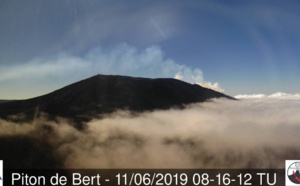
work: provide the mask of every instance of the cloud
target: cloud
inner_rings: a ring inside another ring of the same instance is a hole
[[[204,83],[199,83],[199,85],[210,89],[215,90],[219,92],[224,92],[224,89],[220,87],[219,83],[215,82],[217,83],[206,82],[202,82]]]
[[[76,130],[69,121],[61,119],[50,121],[44,116],[39,118],[32,124],[28,123],[18,124],[8,121],[0,120],[0,127],[7,129],[0,132],[0,142],[3,136],[25,136],[33,141],[37,147],[41,141],[46,141],[50,149],[49,153],[59,162],[58,166],[65,168],[284,168],[284,159],[294,159],[299,157],[300,151],[298,147],[300,127],[300,116],[298,112],[300,108],[300,100],[276,99],[267,99],[234,101],[222,99],[216,99],[210,102],[189,105],[183,110],[174,109],[133,114],[126,111],[121,111],[105,116],[101,119],[95,119],[85,124],[85,128],[81,130]],[[18,147],[10,146],[9,151]]]
[[[73,56],[66,54],[61,54],[54,58],[50,59],[45,59],[41,58],[35,59],[26,63],[12,66],[2,66],[0,69],[0,84],[15,84],[20,81],[27,81],[30,87],[18,90],[18,86],[15,86],[12,92],[21,92],[23,96],[28,91],[32,89],[40,89],[53,90],[82,79],[98,74],[113,74],[153,78],[171,78],[181,73],[181,80],[192,83],[204,83],[202,70],[198,68],[194,69],[188,66],[179,64],[172,60],[165,57],[160,47],[156,46],[149,47],[143,50],[139,50],[136,48],[127,44],[123,43],[110,50],[106,50],[101,47],[97,47],[92,49],[83,56]]]
[[[52,76],[63,76],[67,74],[69,75],[69,74],[73,72],[77,72],[81,69],[84,69],[88,67],[88,64],[80,58],[65,55],[61,55],[55,59],[50,60],[44,59],[38,58],[40,59],[35,59],[27,63],[15,65],[16,66],[5,66],[0,70],[1,74],[0,77],[0,81],[5,81],[21,79],[25,78],[25,79],[48,78]]]
[[[300,94],[291,94],[279,92],[269,95],[261,94],[250,94],[236,95],[235,98],[240,99],[300,99]]]
[[[174,77],[175,79],[182,80],[188,82],[197,84],[203,87],[207,88],[220,92],[224,92],[224,89],[221,88],[219,84],[220,83],[214,82],[216,83],[207,82],[203,80],[203,74],[201,70],[199,69],[194,69],[193,71],[190,69],[186,69],[184,68],[179,71],[181,72],[176,73]]]

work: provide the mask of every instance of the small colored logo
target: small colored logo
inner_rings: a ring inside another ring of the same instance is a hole
[[[285,177],[286,186],[296,186],[294,185],[300,186],[300,160],[286,160],[285,162],[286,178]]]
[[[0,160],[0,186],[3,186],[3,160]]]

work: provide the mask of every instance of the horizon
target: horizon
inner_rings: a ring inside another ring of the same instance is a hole
[[[166,2],[160,1],[143,2],[135,1],[128,2],[68,1],[53,2],[48,0],[40,2],[22,2],[0,1],[0,26],[1,30],[0,41],[0,99],[26,99],[46,94],[80,80],[99,74],[111,74],[150,78],[173,78],[196,84],[216,90],[231,96],[260,97],[256,95],[272,95],[278,92],[289,95],[298,95],[300,90],[297,86],[300,72],[299,55],[300,14],[297,8],[300,2],[294,0],[287,3],[280,1],[265,2],[257,1],[232,3],[235,1],[220,2],[191,1],[187,3],[179,1]]]
[[[191,84],[199,85],[200,86],[209,89],[219,92],[236,99],[264,99],[268,98],[275,99],[300,99],[300,94],[297,93],[293,94],[286,93],[280,92],[276,92],[272,94],[266,95],[268,94],[243,94],[233,95],[229,95],[221,91],[219,91],[212,88],[214,87],[207,87],[207,86],[196,83],[190,83],[177,78],[176,77],[172,78],[155,78],[139,77],[123,75],[105,74],[97,74],[87,78],[74,82],[70,84],[64,85],[63,86],[51,91],[44,94],[38,95],[33,97],[17,99],[1,99],[0,97],[0,101],[8,101],[32,99],[38,97],[43,96],[61,89],[73,84],[77,83],[81,81],[85,80],[98,76],[116,76],[123,77],[136,78],[155,79],[173,79],[185,82]]]
[[[224,93],[213,89],[214,88],[208,87],[206,87],[202,85],[195,83],[190,83],[177,78],[155,78],[139,77],[123,75],[105,74],[96,74],[98,75],[94,75],[87,78],[83,79],[80,80],[67,85],[65,85],[59,88],[46,93],[42,95],[34,96],[36,97],[31,97],[23,99],[10,99],[12,100],[6,99],[1,99],[0,97],[0,101],[8,101],[21,100],[32,99],[38,97],[47,95],[56,91],[64,88],[69,86],[80,82],[83,81],[100,76],[104,76],[109,77],[109,76],[116,77],[129,78],[146,79],[153,79],[151,80],[158,79],[165,79],[181,81],[192,85],[196,85],[200,86],[204,88],[210,89],[214,91],[219,92],[225,95]],[[226,96],[231,96],[229,95],[228,95]]]

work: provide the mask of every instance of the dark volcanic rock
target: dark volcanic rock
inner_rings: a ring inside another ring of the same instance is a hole
[[[11,100],[0,100],[0,104],[3,103],[13,101]]]
[[[12,136],[6,135],[8,136],[0,136],[0,159],[4,161],[6,168],[21,169],[40,168],[57,168],[60,164],[59,160],[52,154],[53,150],[51,146],[46,141],[36,140],[31,138],[27,136]]]
[[[167,109],[171,107],[192,103],[205,101],[209,99],[223,97],[231,99],[232,98],[221,93],[196,85],[194,85],[174,79],[160,79],[138,78],[122,76],[98,75],[70,85],[43,96],[25,100],[6,102],[0,104],[0,117],[5,118],[8,116],[13,114],[24,113],[30,116],[33,116],[37,109],[54,116],[60,116],[75,119],[82,121],[98,114],[110,113],[119,109],[128,109],[132,111],[141,111],[159,109]]]

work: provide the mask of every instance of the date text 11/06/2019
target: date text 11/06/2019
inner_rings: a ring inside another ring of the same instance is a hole
[[[241,173],[232,177],[230,173],[226,173],[222,174],[220,173],[213,176],[207,173],[194,173],[191,175],[184,173],[177,173],[173,174],[169,173],[156,173],[152,174],[146,173],[142,174],[138,173],[126,174],[117,174],[116,176],[118,185],[146,185],[150,186],[155,185],[159,186],[170,185],[183,185],[181,186],[189,185],[198,186],[214,184],[215,185],[230,185],[234,183],[242,186],[247,185],[253,185],[253,178],[257,183],[259,185],[276,185],[276,172],[271,175],[268,173],[257,173],[254,175],[250,173]]]

